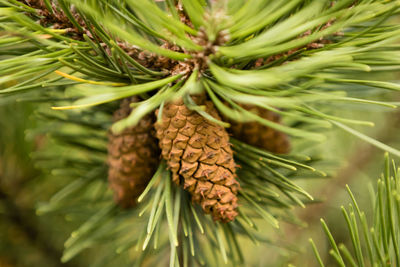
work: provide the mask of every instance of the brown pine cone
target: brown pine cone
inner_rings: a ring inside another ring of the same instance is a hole
[[[108,163],[109,167],[108,176],[109,184],[114,192],[115,201],[124,208],[128,208],[134,206],[137,198],[143,191],[152,177],[159,163],[159,152],[153,126],[155,120],[153,115],[146,115],[136,126],[125,129],[122,133],[118,134],[109,133],[108,137],[109,141],[108,146]],[[119,109],[114,112],[112,120],[117,121],[127,117],[131,113],[130,103],[137,102],[137,98],[127,98],[122,101]]]
[[[211,213],[214,220],[225,222],[232,221],[237,215],[237,193],[239,185],[235,178],[236,165],[233,159],[233,154],[228,134],[224,128],[207,120],[196,112],[188,109],[181,99],[174,102],[167,104],[162,111],[162,118],[161,122],[155,124],[163,158],[167,161],[168,165],[172,172],[174,182],[179,185],[183,185],[184,189],[191,193],[192,201],[201,205],[205,213]],[[207,101],[203,98],[196,96],[193,100],[200,105],[205,105],[206,111],[216,119],[220,119],[217,111],[211,101]]]
[[[255,122],[242,123],[233,121],[229,121],[231,124],[230,130],[234,138],[235,138],[245,143],[274,153],[283,154],[289,153],[291,147],[289,138],[286,134],[266,126],[254,121]],[[242,107],[256,114],[265,119],[278,123],[280,123],[281,119],[279,115],[273,112],[256,106],[248,105],[241,104],[241,108]]]

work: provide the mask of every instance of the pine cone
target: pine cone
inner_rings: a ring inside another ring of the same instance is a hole
[[[203,209],[206,213],[211,213],[214,220],[225,222],[232,221],[237,215],[237,193],[239,185],[235,178],[236,167],[233,158],[233,154],[228,134],[224,128],[207,120],[196,112],[189,110],[184,104],[181,99],[172,103],[167,104],[162,111],[162,121],[155,124],[162,154],[173,174],[173,181],[191,193],[192,201],[200,204]],[[207,101],[203,98],[196,96],[193,100],[200,105],[205,105],[206,111],[216,119],[220,119],[216,109],[211,101]]]
[[[284,154],[289,152],[291,147],[289,138],[286,134],[278,131],[256,122],[240,123],[241,122],[230,121],[231,125],[230,130],[233,136],[237,139],[243,142],[262,149],[273,152],[273,153]],[[256,114],[265,119],[278,123],[280,123],[281,119],[279,115],[273,112],[256,106],[248,105],[241,104],[242,107]]]
[[[114,134],[110,132],[108,137],[109,141],[108,148],[108,161],[109,169],[108,176],[109,184],[114,192],[115,201],[124,208],[128,208],[134,206],[137,198],[143,191],[152,177],[159,163],[159,151],[153,129],[154,115],[146,115],[136,126],[125,129],[121,134]],[[112,120],[117,121],[127,117],[131,113],[130,103],[137,102],[137,98],[127,98],[122,101],[119,109],[114,112]]]

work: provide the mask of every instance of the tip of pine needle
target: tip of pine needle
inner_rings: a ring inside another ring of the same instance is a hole
[[[51,107],[52,110],[65,110],[74,109],[77,107],[73,106],[63,106],[61,107]]]

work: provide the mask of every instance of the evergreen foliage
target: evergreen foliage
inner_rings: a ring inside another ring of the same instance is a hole
[[[242,189],[239,194],[241,203],[238,219],[228,224],[214,222],[196,205],[192,205],[189,194],[172,183],[171,176],[164,163],[160,165],[156,173],[139,199],[139,204],[135,209],[121,210],[112,200],[112,194],[108,191],[106,159],[107,155],[107,130],[111,122],[111,114],[104,110],[67,111],[61,114],[44,107],[38,114],[49,121],[40,128],[36,129],[37,133],[47,132],[54,141],[48,144],[49,148],[37,151],[33,156],[38,165],[47,169],[51,179],[58,179],[60,183],[60,191],[53,196],[48,203],[42,203],[38,208],[39,215],[66,212],[68,217],[83,219],[83,225],[74,232],[66,242],[63,261],[67,261],[87,247],[113,239],[115,253],[108,253],[98,259],[99,263],[107,265],[119,254],[129,249],[135,251],[134,262],[138,265],[157,250],[161,259],[164,253],[171,253],[171,265],[178,264],[177,259],[180,252],[183,261],[190,266],[196,262],[202,265],[215,266],[228,261],[232,264],[239,264],[244,261],[240,246],[239,238],[249,238],[256,244],[267,241],[269,236],[257,231],[266,222],[273,227],[278,227],[278,220],[301,224],[291,213],[291,206],[303,206],[313,198],[291,180],[297,176],[324,176],[308,165],[313,163],[310,157],[303,155],[278,156],[233,140],[237,163],[243,167],[239,171],[238,176]],[[150,261],[157,263],[160,258],[150,257]]]
[[[366,213],[360,209],[358,204],[350,188],[347,186],[348,193],[351,198],[352,202],[347,209],[344,206],[340,207],[351,237],[352,245],[351,251],[345,244],[337,244],[325,221],[321,219],[322,226],[332,247],[330,254],[339,266],[400,266],[400,237],[399,224],[400,220],[399,185],[399,169],[394,162],[391,163],[388,155],[386,155],[384,172],[378,181],[376,190],[371,190],[371,203],[372,221],[367,219]],[[325,266],[313,241],[310,239],[314,251],[320,266]]]
[[[360,126],[373,126],[373,122],[335,116],[334,109],[346,102],[350,111],[357,105],[379,106],[389,109],[397,108],[398,102],[376,100],[384,91],[400,91],[400,85],[393,81],[380,80],[379,73],[399,71],[400,26],[390,21],[400,10],[400,1],[382,0],[337,1],[315,0],[237,0],[233,1],[175,0],[156,1],[146,0],[0,0],[0,89],[1,99],[37,102],[39,107],[36,115],[41,119],[41,125],[30,132],[34,135],[46,133],[49,137],[46,146],[32,155],[38,167],[47,171],[49,179],[59,179],[59,191],[47,202],[39,205],[38,214],[62,213],[82,224],[65,243],[63,262],[68,261],[88,247],[111,243],[112,250],[98,256],[93,266],[109,265],[115,260],[120,264],[164,264],[164,253],[170,253],[169,266],[218,266],[223,263],[243,266],[245,259],[240,247],[240,238],[247,238],[256,243],[269,241],[257,226],[266,223],[278,229],[280,221],[302,224],[289,211],[295,206],[303,206],[314,199],[294,182],[299,177],[325,176],[324,172],[318,171],[312,166],[317,159],[304,153],[305,148],[325,140],[328,128],[337,127],[394,155],[400,156],[400,151],[357,131]],[[198,206],[191,203],[189,193],[173,184],[165,161],[161,162],[156,173],[138,199],[139,205],[129,210],[122,210],[113,202],[107,181],[107,135],[110,130],[117,134],[129,127],[133,127],[146,115],[157,109],[160,121],[165,105],[181,97],[187,108],[198,113],[211,122],[228,129],[230,121],[245,123],[253,121],[291,136],[294,150],[288,155],[277,155],[244,143],[231,137],[235,161],[240,167],[237,171],[240,186],[238,216],[230,223],[213,222]],[[137,95],[142,100],[130,106],[134,109],[129,116],[112,124],[112,114],[118,107],[118,100]],[[222,116],[223,121],[209,114],[203,105],[197,105],[191,96],[205,94]],[[280,114],[284,123],[274,122],[246,109],[242,105],[251,105]],[[128,260],[119,262],[118,254],[126,256]]]

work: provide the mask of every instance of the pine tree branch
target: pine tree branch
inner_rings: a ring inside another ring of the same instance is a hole
[[[360,125],[372,125],[368,122],[329,115],[337,100],[354,104],[379,105],[394,108],[393,103],[369,100],[366,88],[400,91],[399,84],[363,79],[366,73],[383,67],[394,71],[400,64],[397,54],[400,47],[387,45],[399,37],[400,27],[383,25],[389,17],[400,12],[398,3],[389,0],[357,1],[337,1],[335,5],[328,1],[312,0],[276,1],[240,0],[227,2],[195,0],[178,2],[174,1],[131,0],[127,1],[26,0],[36,11],[13,0],[0,7],[1,28],[6,37],[0,46],[6,56],[0,63],[0,74],[4,83],[18,83],[1,90],[0,94],[14,94],[33,89],[56,100],[56,109],[88,108],[84,111],[64,112],[56,127],[44,129],[57,140],[35,158],[44,167],[54,173],[75,179],[38,210],[42,212],[78,210],[89,218],[66,242],[63,260],[67,261],[89,246],[108,240],[120,241],[118,249],[127,250],[135,243],[145,251],[134,255],[143,260],[151,250],[151,242],[164,242],[161,251],[170,251],[170,265],[178,264],[177,227],[181,222],[185,232],[180,241],[193,250],[193,258],[201,262],[202,254],[209,250],[216,255],[215,262],[241,262],[231,255],[238,254],[230,241],[242,235],[256,241],[265,241],[265,237],[256,231],[255,221],[262,219],[277,229],[280,219],[296,223],[296,218],[288,216],[288,209],[296,205],[303,206],[313,198],[290,179],[298,176],[300,169],[315,176],[316,170],[306,164],[310,158],[300,155],[278,156],[228,138],[223,142],[235,144],[235,161],[242,166],[239,173],[240,191],[229,200],[216,191],[202,207],[205,212],[214,212],[217,218],[223,198],[226,205],[238,198],[243,205],[236,220],[226,225],[212,222],[199,208],[189,203],[189,196],[180,188],[172,187],[169,170],[161,163],[161,174],[151,180],[141,207],[122,213],[113,205],[107,191],[105,164],[105,140],[88,132],[92,130],[104,137],[109,125],[107,113],[113,101],[139,94],[142,101],[134,104],[132,115],[113,125],[112,130],[119,132],[140,122],[142,117],[158,108],[160,114],[167,111],[172,99],[190,100],[192,95],[200,93],[209,98],[208,104],[229,118],[240,123],[252,121],[299,138],[316,141],[325,138],[322,131],[338,122]],[[288,124],[275,123],[243,108],[240,104],[249,104],[279,113],[288,120]],[[183,170],[177,171],[188,159],[165,151],[164,156],[177,181],[184,176]],[[204,106],[185,101],[182,107],[199,112],[201,120],[224,126],[230,126],[204,111]],[[185,145],[186,136],[178,144],[169,130],[158,139],[164,139],[164,147]],[[147,227],[135,229],[123,219],[130,217],[139,225],[144,224],[136,214],[141,214]],[[202,200],[207,187],[191,190],[192,196]],[[200,170],[195,174],[207,181],[213,172]],[[87,118],[96,125],[91,130],[81,127]],[[219,150],[199,158],[208,163]],[[121,229],[132,234],[120,240]],[[180,216],[180,194],[185,195]],[[169,235],[158,234],[165,225]],[[208,257],[204,260],[209,266],[214,261]],[[230,235],[227,227],[232,227],[236,234]],[[61,78],[51,77],[54,70]],[[186,123],[187,115],[184,111],[182,121]],[[208,135],[211,126],[203,126]],[[191,175],[187,174],[186,180],[193,182]],[[220,132],[227,136],[226,130],[221,127]],[[174,150],[185,155],[182,148]],[[181,121],[173,116],[173,123]],[[208,238],[200,238],[203,231]],[[14,42],[21,44],[14,49]],[[233,174],[236,166],[231,164]],[[104,258],[114,257],[111,253]]]

